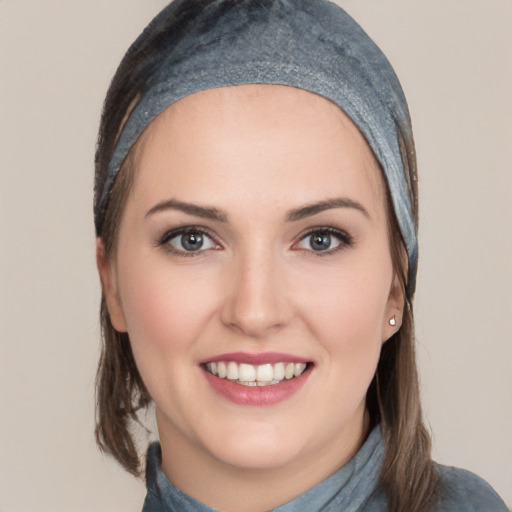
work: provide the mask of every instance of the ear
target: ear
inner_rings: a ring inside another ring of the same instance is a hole
[[[383,344],[387,340],[400,329],[402,323],[404,307],[405,307],[405,293],[399,278],[395,273],[390,290],[383,320],[382,331],[382,340]]]
[[[102,237],[96,238],[96,262],[103,292],[112,325],[119,332],[127,332],[125,318],[122,309],[117,287],[115,269],[113,265],[109,260],[106,254],[105,245]]]

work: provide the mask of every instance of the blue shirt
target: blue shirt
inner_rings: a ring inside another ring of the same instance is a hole
[[[388,510],[386,496],[379,486],[379,478],[384,452],[384,446],[378,425],[371,433],[362,447],[353,459],[331,476],[303,494],[289,502],[268,512],[384,512]],[[439,500],[433,512],[509,512],[503,501],[485,481],[472,473],[460,469],[436,465],[440,478],[440,491]],[[161,449],[158,442],[149,446],[147,466],[147,493],[142,512],[216,512],[214,509],[199,502],[177,489],[166,477],[161,470]]]

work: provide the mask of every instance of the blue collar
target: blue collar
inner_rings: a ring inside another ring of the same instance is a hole
[[[331,476],[300,496],[285,504],[274,509],[269,512],[295,512],[299,511],[318,512],[343,511],[347,512],[378,511],[386,510],[386,502],[384,494],[379,488],[379,479],[384,450],[380,429],[377,425],[373,430],[362,447],[352,460]],[[216,512],[213,508],[206,506],[180,491],[166,478],[161,469],[161,448],[159,443],[155,443],[149,446],[146,475],[147,483],[147,495],[142,512]]]

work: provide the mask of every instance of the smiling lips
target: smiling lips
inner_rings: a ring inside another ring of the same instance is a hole
[[[208,382],[215,392],[231,402],[239,405],[262,406],[276,404],[290,397],[300,390],[312,372],[313,363],[299,357],[275,353],[261,354],[233,353],[215,357],[201,363],[201,367]]]

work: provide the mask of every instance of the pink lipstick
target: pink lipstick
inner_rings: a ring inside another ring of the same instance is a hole
[[[218,355],[201,362],[200,366],[208,382],[215,392],[232,402],[241,405],[262,406],[275,404],[285,400],[300,390],[307,380],[311,373],[313,363],[304,358],[287,354],[271,352],[263,353],[248,353],[236,352]]]

